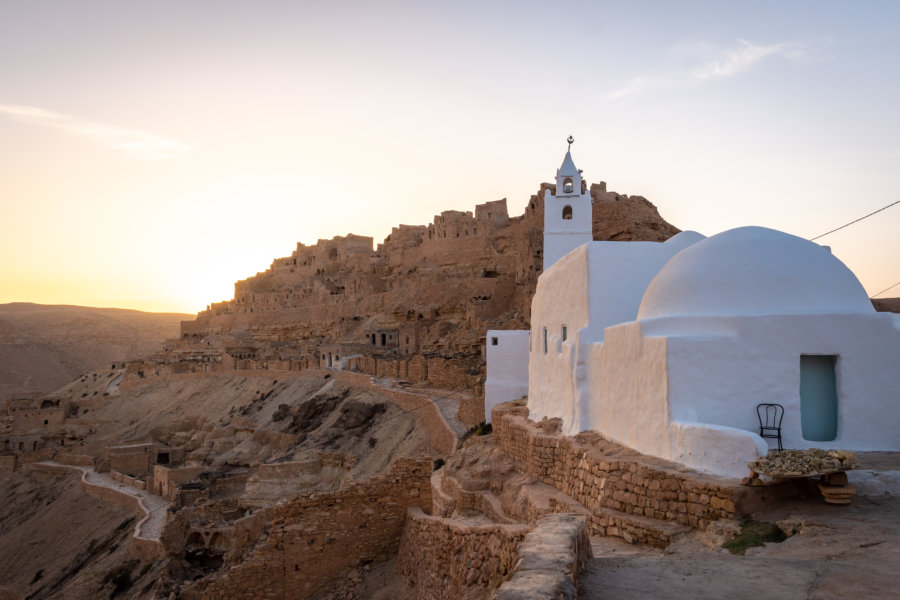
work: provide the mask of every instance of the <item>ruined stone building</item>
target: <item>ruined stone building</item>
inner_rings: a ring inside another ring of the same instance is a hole
[[[444,211],[427,226],[399,225],[376,247],[371,238],[351,234],[296,247],[290,256],[275,259],[267,270],[236,283],[234,299],[213,304],[182,325],[181,340],[170,343],[165,353],[154,358],[157,365],[140,367],[151,374],[255,368],[339,368],[480,393],[484,372],[484,332],[491,328],[527,328],[531,301],[544,262],[545,237],[565,239],[573,222],[587,226],[577,234],[588,239],[626,240],[643,239],[661,241],[677,233],[646,199],[607,192],[605,183],[588,186],[576,171],[561,193],[556,185],[542,184],[521,215],[509,217],[506,198],[477,205],[472,211]],[[563,202],[578,214],[576,221],[561,214],[544,236],[545,202]],[[570,157],[561,169],[570,170]]]

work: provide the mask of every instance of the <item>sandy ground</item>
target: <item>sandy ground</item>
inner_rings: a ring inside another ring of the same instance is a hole
[[[705,533],[694,533],[663,551],[637,547],[609,538],[593,538],[595,557],[581,582],[581,597],[586,599],[647,600],[676,598],[745,600],[774,599],[900,599],[900,498],[894,494],[855,498],[850,506],[833,506],[825,504],[820,496],[786,502],[779,508],[753,517],[771,522],[790,518],[800,525],[800,532],[781,543],[749,549],[744,556],[733,555],[721,548],[712,546]]]

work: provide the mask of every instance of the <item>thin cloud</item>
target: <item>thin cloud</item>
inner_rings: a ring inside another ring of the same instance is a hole
[[[189,151],[191,147],[179,141],[144,131],[89,121],[75,116],[58,113],[35,107],[19,105],[8,105],[0,104],[0,112],[13,120],[62,130],[94,139],[111,148],[122,151],[128,155],[137,158],[163,159],[176,157]]]
[[[802,46],[795,42],[785,42],[769,45],[759,45],[743,40],[739,40],[736,48],[720,51],[718,56],[690,69],[633,78],[617,89],[607,95],[605,99],[614,100],[642,93],[652,89],[666,88],[689,85],[712,80],[731,77],[748,70],[758,63],[769,57],[778,56],[792,60],[798,60],[806,55]]]

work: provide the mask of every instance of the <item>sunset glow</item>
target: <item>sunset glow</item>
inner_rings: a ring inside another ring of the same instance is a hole
[[[810,239],[900,198],[900,72],[899,6],[890,2],[705,3],[507,2],[473,3],[371,2],[91,2],[65,3],[0,1],[0,303],[23,301],[193,312],[232,296],[234,282],[266,269],[274,258],[289,255],[296,245],[351,232],[382,240],[396,224],[426,224],[442,210],[472,210],[475,204],[507,197],[510,215],[519,215],[542,181],[551,181],[572,133],[574,155],[588,182],[606,181],[610,190],[647,197],[671,224],[710,235],[740,225],[764,225]],[[900,280],[899,206],[819,240],[852,269],[872,295]]]

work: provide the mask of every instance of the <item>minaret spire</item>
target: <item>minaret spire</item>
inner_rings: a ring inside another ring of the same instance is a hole
[[[543,269],[547,269],[559,259],[582,244],[592,241],[592,206],[590,194],[584,189],[582,173],[575,165],[571,155],[571,146],[574,142],[574,136],[567,137],[568,147],[561,166],[557,171],[555,193],[551,194],[549,189],[545,190],[544,203],[544,228]]]

